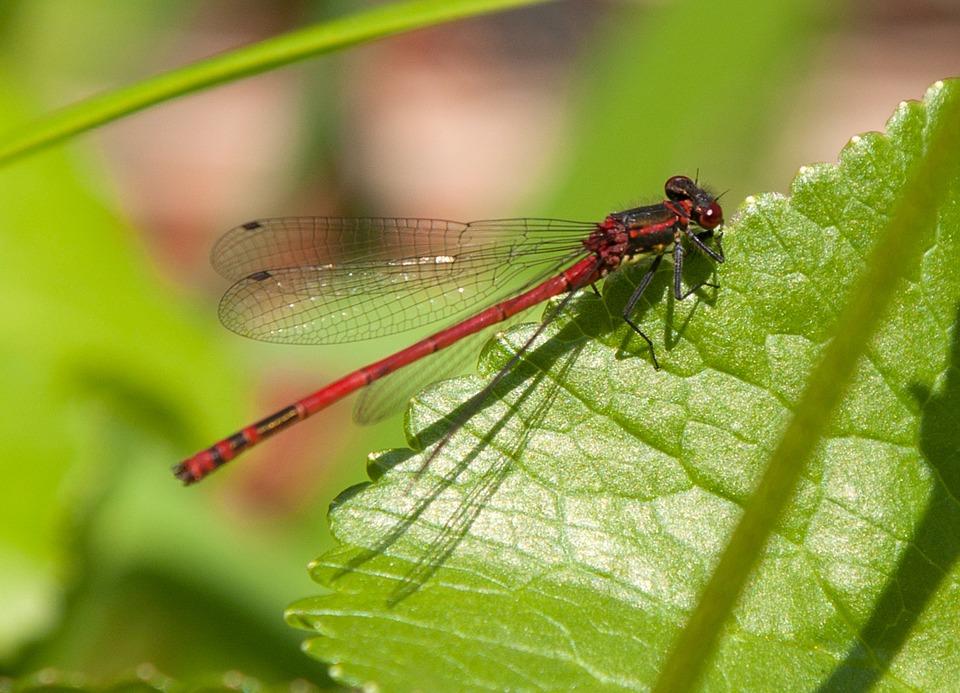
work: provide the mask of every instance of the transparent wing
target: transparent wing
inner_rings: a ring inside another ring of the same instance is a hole
[[[574,237],[593,228],[593,223],[550,219],[502,219],[466,223],[437,219],[391,218],[288,217],[252,221],[230,230],[219,239],[211,251],[211,264],[225,278],[236,281],[262,270],[303,266],[345,265],[357,262],[376,262],[381,260],[458,254],[459,249],[501,243],[512,233],[539,235],[559,234]]]
[[[409,229],[426,229],[409,248],[398,249],[355,239],[340,244],[345,262],[325,262],[339,243],[306,245],[295,248],[293,228],[308,228],[302,221],[294,227],[274,224],[269,228],[284,229],[271,245],[264,236],[256,242],[257,253],[237,240],[215,250],[214,258],[233,258],[232,263],[222,264],[218,269],[255,266],[250,257],[266,258],[256,262],[319,262],[268,269],[264,266],[238,280],[226,293],[220,303],[220,317],[225,326],[242,335],[266,341],[306,344],[336,344],[384,336],[441,320],[465,316],[469,310],[519,290],[525,280],[583,252],[581,241],[594,226],[590,224],[524,219],[458,224],[433,220],[375,220],[396,231],[401,221],[409,223],[402,233],[417,236]],[[341,231],[352,220],[338,220]],[[225,239],[233,238],[236,230],[228,233]]]

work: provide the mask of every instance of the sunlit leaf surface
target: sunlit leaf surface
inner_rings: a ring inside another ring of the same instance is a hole
[[[316,560],[313,576],[335,592],[302,601],[290,609],[290,621],[318,632],[307,651],[332,664],[332,675],[349,684],[374,681],[389,689],[643,688],[652,682],[667,648],[701,589],[789,413],[878,228],[882,227],[910,163],[920,154],[949,84],[933,88],[923,103],[901,104],[884,134],[858,136],[841,152],[840,163],[801,169],[789,197],[766,195],[749,199],[726,231],[728,261],[717,274],[722,287],[678,304],[667,295],[667,271],[657,278],[641,319],[658,345],[663,371],[654,371],[643,347],[615,318],[640,273],[608,279],[602,302],[588,294],[577,300],[483,409],[453,438],[421,479],[413,476],[422,459],[406,451],[387,452],[374,460],[375,483],[345,494],[330,515],[342,547]],[[854,684],[943,689],[960,678],[960,658],[954,644],[960,615],[957,555],[960,550],[960,436],[956,423],[960,400],[960,347],[955,326],[960,296],[960,180],[954,180],[918,272],[905,282],[812,464],[727,631],[706,685],[711,689],[826,686],[841,691]],[[407,418],[411,439],[430,444],[443,428],[443,420],[481,387],[482,379],[466,378],[439,384],[416,399]],[[534,328],[513,330],[489,348],[481,363],[486,376],[504,362]],[[690,270],[690,281],[707,276],[703,262]]]

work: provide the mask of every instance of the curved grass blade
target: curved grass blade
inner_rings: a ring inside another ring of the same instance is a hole
[[[376,6],[370,9],[265,40],[255,44],[221,54],[113,91],[90,98],[57,111],[0,140],[0,164],[4,163],[74,135],[172,98],[370,40],[468,17],[536,3],[545,0],[409,0]]]

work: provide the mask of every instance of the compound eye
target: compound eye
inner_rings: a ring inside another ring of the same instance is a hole
[[[690,191],[695,185],[691,179],[685,176],[678,175],[668,179],[665,184],[665,193],[670,200],[677,201],[683,199],[690,199],[691,196]]]
[[[708,206],[700,210],[699,217],[697,221],[698,225],[707,230],[711,230],[720,225],[723,221],[723,214],[720,205],[714,201]]]

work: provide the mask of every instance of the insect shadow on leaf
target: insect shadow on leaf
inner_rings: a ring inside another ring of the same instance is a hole
[[[559,381],[563,381],[581,349],[576,348],[564,355],[562,365],[556,371],[556,379],[549,379],[543,396],[528,416],[524,417],[520,427],[520,435],[509,445],[499,449],[494,461],[481,473],[473,488],[469,489],[450,518],[436,532],[436,536],[427,549],[405,576],[387,602],[393,605],[417,591],[446,561],[464,538],[479,515],[489,504],[529,444],[531,436],[544,420],[560,390]],[[476,444],[466,458],[468,464],[472,463],[483,448],[495,446],[498,436],[511,420],[522,416],[520,412],[524,402],[542,387],[547,374],[541,371],[528,382],[514,404],[507,405],[511,408]],[[426,497],[431,503],[442,490],[457,482],[457,477],[440,476]]]
[[[640,323],[644,315],[661,301],[667,301],[663,323],[663,348],[669,352],[678,344],[688,325],[702,302],[712,306],[716,301],[717,284],[707,281],[711,276],[715,277],[717,267],[700,253],[689,253],[684,263],[684,276],[692,294],[697,296],[680,326],[675,326],[675,309],[677,301],[670,288],[671,272],[661,270],[656,273],[640,301],[634,307],[632,315],[635,322]],[[614,274],[607,278],[603,294],[603,301],[614,325],[622,324],[621,314],[626,303],[648,269],[647,265],[639,265]],[[626,329],[614,357],[621,360],[646,353],[648,345],[631,329]],[[705,287],[712,289],[710,293],[704,292]]]
[[[521,428],[521,434],[508,450],[502,450],[495,463],[485,470],[477,484],[469,490],[454,512],[437,530],[427,549],[417,560],[388,599],[389,605],[395,605],[418,590],[443,564],[467,535],[474,522],[501,486],[508,473],[527,445],[531,434],[547,413],[559,387],[584,345],[587,335],[582,326],[584,316],[575,317],[553,337],[537,348],[531,348],[553,320],[571,306],[577,292],[573,291],[564,296],[528,340],[513,355],[506,366],[480,391],[445,417],[418,433],[416,441],[420,450],[434,446],[412,476],[409,495],[413,495],[416,483],[451,439],[466,427],[471,418],[518,387],[525,387],[508,413],[499,419],[446,474],[432,475],[426,492],[420,494],[412,510],[405,514],[376,545],[355,555],[333,574],[333,582],[355,572],[372,559],[385,555],[392,546],[423,518],[424,513],[472,466],[482,451],[496,443],[498,436],[517,413],[523,402],[536,391],[551,368],[563,358],[562,365],[547,394]],[[618,328],[620,315],[627,300],[615,284],[609,296],[605,287],[602,303],[607,309],[608,319],[602,321],[601,332]],[[715,286],[706,282],[710,266],[706,263],[692,263],[695,280],[691,294],[704,286]],[[413,449],[392,457],[390,468],[396,467],[417,454]],[[664,272],[654,280],[656,296],[664,292],[669,273]],[[521,365],[535,365],[539,370],[532,378]],[[636,312],[648,310],[653,302],[646,302]],[[587,296],[584,301],[594,305],[599,299]],[[635,332],[628,330],[622,348]],[[682,335],[686,320],[677,333]]]
[[[506,449],[501,449],[493,462],[479,474],[474,486],[469,488],[451,516],[437,529],[428,547],[403,577],[400,584],[387,599],[391,607],[414,593],[441,567],[468,533],[474,522],[493,497],[528,444],[532,433],[550,409],[563,381],[586,342],[587,335],[574,318],[555,335],[535,348],[530,348],[550,322],[546,320],[511,358],[511,367],[451,413],[420,432],[416,437],[421,451],[435,445],[418,469],[411,471],[411,494],[421,478],[427,479],[427,491],[418,493],[414,508],[403,516],[374,547],[362,550],[333,574],[334,581],[358,570],[370,560],[383,555],[421,519],[428,508],[472,466],[482,451],[496,445],[498,436],[520,412],[522,406],[541,386],[544,380],[549,380],[549,388],[520,427],[520,436]],[[454,433],[466,432],[468,421],[495,402],[503,402],[506,395],[521,387],[521,392],[505,414],[498,419],[445,474],[429,474],[429,464]],[[396,467],[418,453],[409,449],[391,460],[391,469]],[[566,308],[574,294],[570,293],[558,304],[552,317]],[[559,362],[563,363],[549,379],[547,373]]]
[[[716,278],[717,266],[699,253],[692,253],[684,263],[685,276],[690,280],[691,292],[696,294],[696,299],[688,310],[682,322],[675,327],[675,312],[677,304],[677,300],[671,292],[667,292],[666,300],[665,315],[663,323],[664,341],[664,348],[668,351],[672,350],[680,341],[690,322],[703,302],[710,306],[714,305],[719,288],[718,284],[707,281],[711,277]]]

